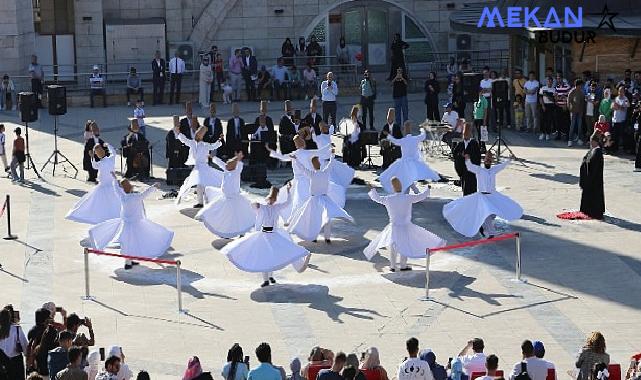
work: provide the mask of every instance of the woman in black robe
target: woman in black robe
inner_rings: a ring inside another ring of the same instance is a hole
[[[432,120],[441,120],[438,104],[438,96],[440,91],[440,87],[438,82],[436,78],[436,73],[432,71],[428,74],[428,78],[425,83],[424,89],[425,91],[425,101],[427,112],[427,119]]]
[[[580,169],[580,186],[582,191],[580,211],[593,219],[603,219],[603,215],[605,210],[604,187],[603,182],[603,156],[601,147],[599,145],[599,138],[595,133],[591,138],[590,142],[591,150],[584,156]]]
[[[460,71],[454,77],[452,98],[453,108],[458,114],[460,118],[464,118],[465,112],[465,105],[466,107],[464,92],[463,79],[463,75]]]

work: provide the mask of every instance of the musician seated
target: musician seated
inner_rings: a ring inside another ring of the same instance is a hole
[[[343,157],[347,164],[353,168],[358,168],[364,159],[364,147],[361,143],[360,138],[360,134],[364,127],[362,123],[358,119],[359,106],[353,106],[351,111],[348,130],[345,132],[352,131],[345,137],[343,151]]]
[[[302,138],[305,143],[305,149],[317,149],[319,148],[315,141],[313,140],[312,136],[314,135],[314,131],[312,126],[308,124],[303,120],[300,127],[297,132],[300,137]]]
[[[401,157],[401,151],[400,147],[393,144],[386,137],[391,134],[392,137],[399,139],[403,137],[403,134],[399,125],[395,121],[395,108],[388,108],[387,121],[383,127],[379,137],[379,143],[381,150],[381,155],[383,158],[383,163],[382,168],[383,170],[387,168],[397,159]]]
[[[457,121],[454,128],[443,135],[442,141],[448,144],[453,151],[455,144],[453,143],[453,139],[462,137],[462,135],[465,123],[465,119],[459,119]]]
[[[461,115],[458,115],[457,111],[453,110],[453,106],[452,103],[447,103],[445,106],[445,111],[442,117],[441,122],[449,125],[453,128],[457,125],[457,121]]]
[[[279,137],[280,149],[283,154],[288,154],[295,150],[293,139],[296,134],[296,129],[300,119],[300,111],[298,111],[298,115],[297,119],[291,101],[287,100],[285,103],[285,114],[281,118],[278,128]],[[298,119],[298,121],[295,125],[294,120]]]
[[[186,167],[185,163],[188,157],[189,149],[177,139],[175,132],[175,128],[180,126],[180,120],[178,116],[174,114],[173,119],[174,128],[169,131],[166,136],[166,147],[165,151],[166,157],[168,161],[168,168],[184,168]]]
[[[274,131],[270,129],[267,123],[267,117],[261,114],[258,118],[258,125],[255,132],[251,135],[250,158],[250,163],[265,163],[270,169],[274,169],[276,165],[276,160],[269,157],[269,153],[265,146],[267,144],[271,150],[276,150],[276,135]]]
[[[124,177],[129,178],[144,179],[149,177],[150,164],[149,143],[140,131],[137,119],[133,119],[129,128],[128,127],[129,133],[121,140],[121,144],[123,151],[123,155],[126,159],[126,171]]]

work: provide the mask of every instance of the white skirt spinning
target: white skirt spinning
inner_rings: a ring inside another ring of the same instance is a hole
[[[102,250],[111,242],[119,242],[121,254],[151,258],[155,258],[163,255],[170,246],[173,239],[174,233],[166,228],[145,218],[132,221],[123,221],[120,217],[103,222],[93,227],[89,231],[89,235],[90,239],[93,243],[94,248]]]
[[[295,211],[301,208],[307,199],[311,198],[310,191],[310,185],[309,178],[305,177],[300,178],[294,178],[292,181],[292,187],[290,194],[292,200],[289,206],[281,210],[280,213],[281,218],[287,223],[291,223],[291,220]],[[344,208],[346,201],[346,188],[330,181],[328,191],[328,195],[339,207]],[[287,189],[284,185],[279,191],[277,199],[277,204],[285,201],[287,197]]]
[[[210,232],[224,238],[232,238],[250,231],[254,227],[256,216],[255,210],[252,207],[250,201],[243,194],[238,194],[231,197],[226,197],[220,189],[212,187],[207,187],[205,191],[209,202],[196,215],[196,219],[203,222]]]
[[[429,167],[429,165],[422,160],[416,159],[404,159],[401,157],[389,166],[380,176],[380,182],[383,188],[389,193],[393,192],[391,181],[392,177],[397,177],[401,182],[404,191],[415,182],[421,180],[426,180],[437,181],[441,179],[438,173]]]
[[[353,222],[353,218],[341,207],[336,204],[328,195],[318,195],[316,196],[310,196],[305,202],[302,207],[293,212],[288,231],[294,234],[303,240],[310,241],[315,240],[320,232],[323,226],[332,219],[339,218]]]
[[[429,231],[412,223],[401,225],[396,225],[388,224],[382,232],[373,240],[369,244],[363,251],[369,261],[378,251],[383,248],[393,249],[400,255],[410,258],[424,258],[427,252],[427,249],[439,247],[446,245],[446,241]]]
[[[66,215],[66,219],[77,222],[95,225],[114,218],[119,218],[121,209],[121,204],[119,196],[110,181],[102,181],[93,189],[82,197]]]
[[[287,232],[276,227],[272,232],[255,231],[250,233],[244,237],[227,244],[221,251],[238,269],[248,272],[270,272],[282,269],[291,263],[297,271],[300,271],[301,263],[311,253],[306,249],[296,244]]]
[[[498,192],[487,194],[476,192],[477,193],[467,195],[450,202],[443,207],[443,217],[450,223],[454,230],[467,237],[472,237],[476,235],[486,218],[491,215],[495,215],[501,218],[509,221],[519,219],[523,214],[523,210],[520,205],[508,197]]]
[[[197,163],[193,168],[181,187],[175,202],[179,204],[183,196],[187,194],[190,189],[195,186],[200,185],[204,187],[210,186],[217,187],[221,187],[222,183],[223,173],[219,170],[212,168],[206,163]]]
[[[335,160],[337,159],[332,159],[329,166],[330,174],[330,178],[332,182],[345,188],[349,187],[355,175],[355,170],[348,165],[341,161]]]

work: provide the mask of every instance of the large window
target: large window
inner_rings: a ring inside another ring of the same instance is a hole
[[[433,48],[427,37],[413,20],[408,15],[403,15],[403,39],[411,46],[405,51],[406,63],[418,63],[432,61],[433,59]]]

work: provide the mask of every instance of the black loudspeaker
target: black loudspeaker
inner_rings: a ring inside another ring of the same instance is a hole
[[[497,105],[504,106],[508,103],[508,81],[500,79],[492,81],[492,91],[491,89],[492,97],[492,107],[496,107]]]
[[[482,79],[482,73],[463,73],[463,83],[464,101],[467,103],[473,103],[478,99],[478,95],[480,87],[480,82]]]
[[[48,111],[50,115],[63,115],[67,113],[66,87],[58,85],[51,85],[47,87],[48,101]]]
[[[19,108],[21,116],[21,121],[26,123],[30,122],[34,122],[38,120],[38,113],[36,101],[36,94],[32,92],[20,92],[18,95]]]

